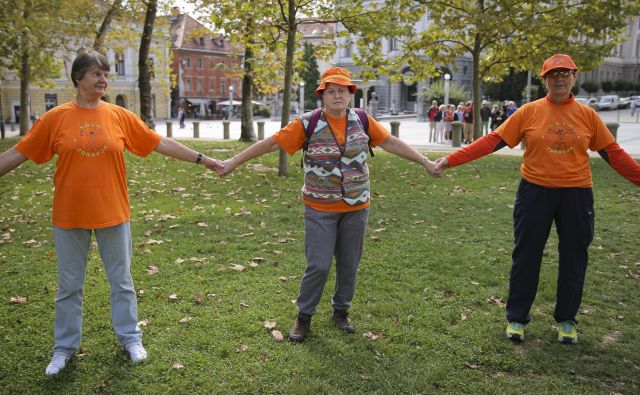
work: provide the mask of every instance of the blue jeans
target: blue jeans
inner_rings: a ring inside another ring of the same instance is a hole
[[[71,355],[77,352],[80,347],[82,327],[83,284],[86,276],[87,258],[91,242],[92,229],[66,229],[55,226],[53,230],[58,260],[58,289],[55,300],[54,352]],[[137,301],[130,269],[132,250],[132,245],[129,222],[118,225],[94,230],[100,253],[111,289],[110,294],[112,321],[114,330],[122,347],[131,343],[141,342],[142,333],[137,324]]]

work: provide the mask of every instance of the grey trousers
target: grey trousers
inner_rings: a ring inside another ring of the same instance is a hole
[[[368,218],[369,208],[351,212],[341,213],[321,212],[305,206],[304,222],[305,226],[305,253],[307,264],[301,284],[297,304],[300,313],[314,315],[328,278],[334,255],[336,259],[336,285],[334,294],[331,302],[334,310],[346,310],[351,307],[352,301],[355,291],[356,277],[363,250],[364,240]]]
[[[67,229],[54,227],[54,236],[58,261],[58,289],[55,300],[54,353],[75,354],[80,347],[82,327],[83,301],[83,286],[86,275],[87,257],[90,246],[92,229]],[[110,295],[112,322],[114,330],[122,347],[131,343],[141,342],[142,333],[137,324],[137,301],[130,269],[132,250],[132,243],[129,222],[113,226],[94,230],[99,250],[110,286]]]

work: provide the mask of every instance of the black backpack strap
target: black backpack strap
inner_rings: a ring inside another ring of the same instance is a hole
[[[322,108],[318,108],[313,110],[310,117],[309,122],[306,128],[304,128],[305,132],[305,140],[302,147],[303,153],[300,164],[302,169],[304,167],[303,164],[304,155],[305,155],[308,149],[309,142],[311,137],[314,132],[321,115]]]
[[[370,138],[368,130],[369,126],[369,121],[368,116],[364,110],[360,108],[354,108],[354,110],[358,117],[363,127],[365,132],[369,138],[369,140],[368,144],[371,157],[374,157],[374,153],[370,144]]]

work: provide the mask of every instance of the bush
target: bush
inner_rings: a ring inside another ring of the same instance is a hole
[[[425,103],[429,103],[433,100],[435,100],[440,104],[444,103],[444,80],[440,79],[432,84],[423,91],[423,96],[425,100]],[[452,81],[451,80],[449,87],[449,104],[455,104],[463,101],[465,102],[469,100],[470,96],[469,92],[463,87]]]
[[[265,106],[261,106],[255,105],[254,104],[253,111],[254,116],[258,116],[269,117],[271,116],[271,112],[269,108]]]
[[[600,88],[600,84],[598,81],[594,80],[586,80],[582,82],[581,87],[583,89],[591,96],[591,94],[598,92]]]
[[[613,82],[611,81],[602,81],[601,86],[604,93],[608,93],[612,91],[613,91]]]

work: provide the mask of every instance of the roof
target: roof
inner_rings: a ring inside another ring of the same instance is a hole
[[[224,38],[221,34],[212,32],[202,24],[187,14],[170,15],[168,19],[171,24],[171,37],[173,49],[194,49],[204,51],[223,52],[228,53],[232,52],[229,40]]]

